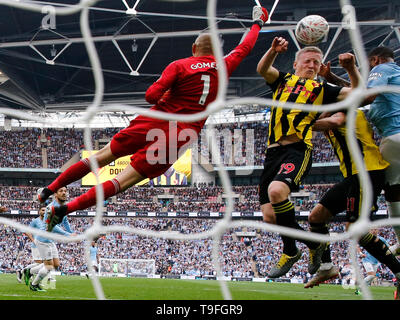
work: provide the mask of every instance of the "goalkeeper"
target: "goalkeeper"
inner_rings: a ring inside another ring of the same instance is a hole
[[[58,189],[82,178],[91,171],[90,163],[95,158],[99,166],[102,167],[123,156],[132,155],[131,162],[116,178],[107,181],[100,186],[106,199],[119,193],[147,178],[151,179],[161,175],[176,161],[179,154],[184,152],[187,147],[197,139],[198,135],[207,119],[189,123],[161,120],[139,115],[131,122],[129,126],[115,135],[110,143],[98,152],[91,158],[84,159],[73,165],[63,172],[55,181],[39,192],[38,201],[43,202]],[[198,36],[192,46],[192,57],[177,60],[168,65],[160,77],[146,92],[146,100],[154,106],[150,109],[179,115],[202,112],[216,99],[218,90],[218,75],[216,62],[213,53],[212,43],[210,34],[203,33]],[[253,48],[256,42],[262,26],[268,19],[267,9],[255,6],[252,14],[254,23],[244,39],[237,47],[224,57],[228,77],[234,71]],[[62,218],[73,211],[86,209],[96,204],[96,188],[94,187],[86,193],[76,198],[67,204],[59,207],[52,207],[52,213],[48,222],[48,232],[60,222]],[[158,141],[149,141],[148,133],[154,133]]]

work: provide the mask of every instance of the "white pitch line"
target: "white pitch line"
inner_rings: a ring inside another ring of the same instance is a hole
[[[38,293],[37,298],[42,298],[60,300],[97,300],[97,298],[79,297],[73,296],[75,297],[65,296],[54,296],[44,295],[40,293]],[[13,294],[0,294],[0,296],[7,297],[27,297],[31,298],[33,296],[29,295]]]

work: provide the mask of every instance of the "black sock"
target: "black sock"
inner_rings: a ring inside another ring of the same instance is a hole
[[[386,244],[380,239],[371,233],[368,233],[362,237],[359,242],[360,245],[380,262],[384,264],[395,274],[400,272],[400,263],[397,259],[391,252]]]
[[[300,226],[295,219],[295,211],[293,203],[288,199],[276,204],[272,204],[276,217],[277,225],[288,227],[300,230],[304,230]],[[309,247],[309,248],[314,249],[318,246],[318,243],[306,240],[300,239],[296,239],[292,237],[281,235],[283,243],[283,253],[288,254],[286,255],[292,256],[296,255],[298,250],[296,246],[295,240],[301,241]]]
[[[324,223],[310,223],[310,227],[311,231],[316,233],[323,234],[329,234],[329,230],[327,225]],[[327,246],[321,257],[321,263],[330,263],[332,262],[331,258],[330,245],[331,244],[327,243]]]

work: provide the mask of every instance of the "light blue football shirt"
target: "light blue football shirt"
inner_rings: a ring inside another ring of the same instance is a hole
[[[98,248],[96,247],[91,246],[90,249],[90,259],[93,261],[97,261],[97,254]]]
[[[47,223],[46,225],[47,214],[45,213],[43,220],[38,217],[31,221],[30,226],[30,227],[45,231],[47,230]],[[52,232],[57,233],[64,235],[68,235],[71,234],[67,232],[57,225],[56,225],[52,231]],[[39,241],[49,243],[54,242],[54,240],[38,235],[34,235],[34,238]]]
[[[62,226],[68,233],[74,233],[74,231],[72,230],[69,222],[67,216],[64,216],[62,220],[58,225],[58,226]],[[61,206],[60,205],[58,201],[54,200],[46,207],[46,213],[49,214],[52,206],[57,207]]]
[[[368,115],[371,121],[376,127],[379,133],[380,134],[385,137],[400,133],[400,93],[381,93],[375,98],[374,102],[370,105],[370,109]],[[388,85],[393,86],[400,86],[400,67],[395,63],[384,63],[376,66],[372,69],[369,75],[367,86],[369,88]]]

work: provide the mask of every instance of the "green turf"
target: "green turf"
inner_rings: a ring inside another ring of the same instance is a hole
[[[223,299],[218,280],[182,280],[160,279],[126,278],[100,278],[107,299],[114,300],[219,300]],[[354,295],[354,289],[345,289],[339,285],[323,285],[310,289],[304,289],[302,284],[275,283],[239,282],[227,282],[234,300],[362,300],[361,296]],[[47,290],[47,292],[32,292],[25,284],[17,282],[15,275],[0,274],[0,300],[97,300],[91,281],[84,277],[74,276],[57,276],[57,290]],[[393,300],[394,287],[371,287],[371,291],[375,300]]]

